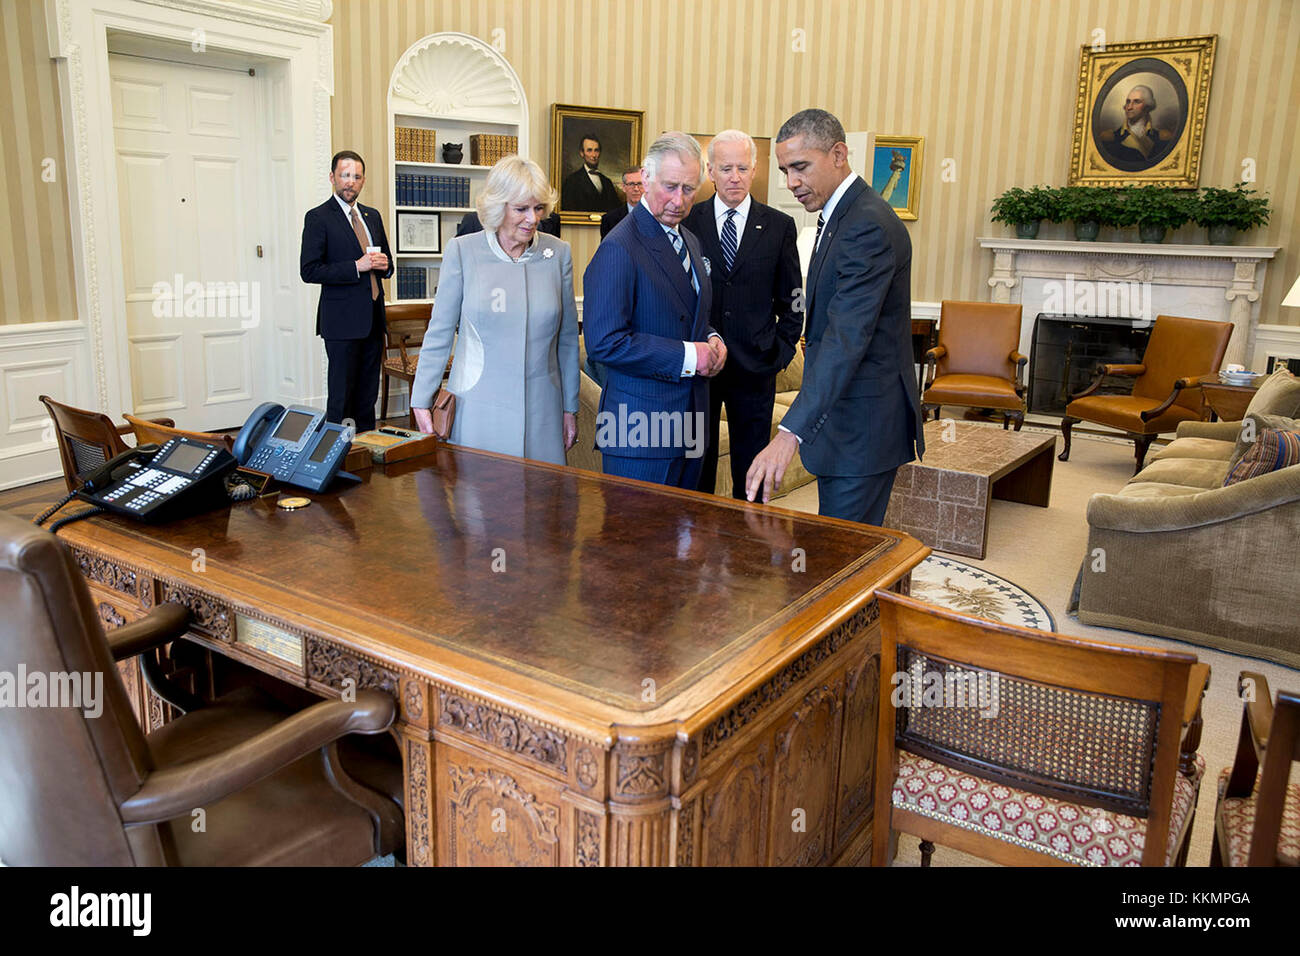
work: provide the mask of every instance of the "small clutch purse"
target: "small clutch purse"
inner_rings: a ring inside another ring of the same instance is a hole
[[[440,388],[435,397],[431,410],[433,433],[436,437],[444,441],[448,441],[451,433],[456,407],[456,395],[445,388]]]

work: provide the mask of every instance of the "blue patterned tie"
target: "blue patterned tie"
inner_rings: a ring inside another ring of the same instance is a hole
[[[814,252],[816,251],[819,245],[820,238],[825,222],[823,214],[819,212],[814,243]]]
[[[736,209],[728,209],[726,213],[726,220],[721,231],[721,242],[726,268],[728,272],[732,270],[738,246],[736,228],[734,220]]]

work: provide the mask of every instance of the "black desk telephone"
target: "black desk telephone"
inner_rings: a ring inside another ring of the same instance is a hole
[[[350,432],[339,425],[325,422],[325,411],[302,406],[285,407],[265,402],[253,412],[234,442],[233,455],[218,444],[210,444],[186,437],[174,437],[162,445],[142,445],[118,455],[86,476],[75,496],[112,512],[153,523],[191,516],[229,504],[232,498],[226,487],[226,477],[240,465],[268,473],[281,483],[321,491],[338,473],[351,444]]]
[[[77,497],[115,513],[153,523],[164,522],[208,511],[230,503],[224,478],[238,466],[235,458],[222,447],[178,436],[161,445],[142,445],[116,456],[85,477]]]

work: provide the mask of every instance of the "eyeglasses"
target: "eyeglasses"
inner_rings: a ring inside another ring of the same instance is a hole
[[[626,188],[633,188],[644,189],[644,182],[631,182],[623,181],[623,186]]]

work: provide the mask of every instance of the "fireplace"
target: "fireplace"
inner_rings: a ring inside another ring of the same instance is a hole
[[[1086,388],[1094,378],[1097,366],[1104,363],[1137,364],[1141,362],[1153,323],[1144,319],[1079,316],[1070,314],[1039,313],[1034,322],[1029,366],[1028,411],[1063,416],[1070,396]],[[1124,376],[1105,376],[1098,394],[1130,394],[1134,379]]]

